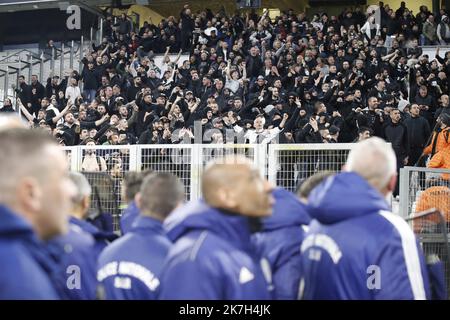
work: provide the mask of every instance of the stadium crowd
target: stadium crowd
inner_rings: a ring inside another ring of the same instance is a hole
[[[107,145],[192,143],[196,136],[201,137],[196,142],[209,143],[238,142],[261,143],[328,143],[357,141],[360,136],[379,136],[392,143],[397,155],[398,167],[416,164],[423,152],[433,155],[449,145],[450,108],[448,92],[450,80],[450,51],[442,57],[437,46],[435,58],[423,54],[419,44],[449,44],[450,30],[447,13],[444,9],[433,15],[424,5],[415,16],[404,4],[396,10],[380,3],[380,11],[364,13],[360,8],[344,10],[339,16],[329,16],[325,13],[308,18],[304,13],[295,14],[291,9],[272,20],[265,11],[260,17],[255,11],[244,14],[240,12],[228,15],[223,11],[214,13],[209,10],[193,13],[186,4],[177,18],[172,16],[156,24],[146,22],[137,30],[124,13],[114,22],[113,16],[108,16],[103,25],[104,38],[99,46],[94,45],[84,53],[82,73],[68,71],[63,80],[51,75],[44,85],[34,75],[28,84],[22,75],[17,89],[19,106],[31,125],[49,130],[64,145],[94,144]],[[436,146],[429,138],[433,130],[437,132],[445,131]],[[434,165],[443,167],[450,162],[446,151]],[[2,111],[12,111],[12,101],[6,100]],[[154,56],[158,54],[165,54],[161,62]],[[170,53],[179,54],[172,59]]]
[[[31,126],[44,128],[57,137],[62,145],[96,144],[105,145],[192,143],[197,136],[197,143],[247,142],[252,143],[322,143],[353,142],[364,136],[379,136],[392,143],[396,152],[399,168],[404,165],[415,165],[422,154],[433,155],[441,151],[439,158],[431,163],[436,167],[447,167],[450,162],[448,156],[450,113],[448,90],[450,81],[450,51],[442,57],[437,46],[435,58],[423,55],[419,44],[448,44],[450,39],[448,15],[444,9],[433,15],[424,5],[415,16],[404,4],[396,10],[380,3],[380,11],[364,13],[360,8],[344,10],[339,16],[328,16],[325,12],[308,18],[303,12],[297,14],[290,10],[271,20],[266,11],[260,16],[254,11],[244,14],[240,12],[228,15],[223,11],[214,13],[209,10],[193,13],[186,4],[178,17],[169,17],[156,24],[146,22],[137,30],[124,13],[114,22],[113,16],[108,16],[103,25],[104,38],[99,46],[93,45],[84,53],[82,73],[68,71],[63,79],[53,75],[42,85],[34,75],[28,84],[23,75],[19,78],[18,104]],[[7,98],[1,111],[13,111],[12,102]],[[436,141],[429,139],[432,131],[436,131]],[[105,171],[106,165],[100,162],[96,167]],[[165,54],[161,62],[154,56],[159,54]]]

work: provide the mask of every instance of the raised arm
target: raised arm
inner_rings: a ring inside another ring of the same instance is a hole
[[[30,114],[30,113],[27,109],[23,104],[19,98],[17,99],[17,103],[21,111],[27,119],[29,121],[33,121],[35,119],[34,115]]]
[[[64,116],[69,110],[71,106],[71,104],[69,101],[66,106],[59,114],[52,118],[52,121],[55,125],[61,118],[65,117]]]
[[[176,64],[177,65],[181,56],[182,52],[182,50],[181,48],[174,62],[174,64]]]

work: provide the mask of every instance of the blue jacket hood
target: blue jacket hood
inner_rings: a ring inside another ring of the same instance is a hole
[[[218,209],[210,207],[202,200],[196,200],[188,203],[182,207],[176,210],[165,220],[164,225],[169,239],[174,242],[188,232],[198,230],[200,231],[207,230],[226,240],[242,250],[249,251],[251,246],[250,243],[250,236],[249,219],[243,216],[225,213]]]
[[[0,299],[57,299],[61,292],[56,283],[59,280],[57,275],[58,269],[57,263],[49,250],[48,251],[43,242],[37,237],[31,225],[24,219],[5,206],[0,204],[0,247],[0,251],[2,255],[2,272],[0,275],[0,281],[4,287],[3,292],[0,292]],[[30,268],[34,271],[29,273]]]
[[[118,236],[113,233],[103,231],[97,228],[97,227],[86,221],[78,219],[74,217],[70,217],[70,223],[78,226],[84,231],[90,234],[97,240],[101,240],[112,241],[116,239],[117,237]]]
[[[386,201],[380,193],[367,183],[367,181],[357,174],[353,172],[343,172],[327,179],[312,191],[308,199],[308,211],[311,217],[324,224],[332,224],[344,220],[377,212],[382,209],[388,211],[389,207]]]
[[[6,206],[0,205],[0,236],[6,236],[10,237],[12,236],[17,237],[30,238],[34,238],[35,236],[34,232],[31,225],[25,220],[19,216],[15,214],[8,208]]]
[[[263,227],[263,231],[268,231],[293,226],[308,225],[311,219],[306,209],[306,205],[301,202],[294,194],[282,188],[277,188],[272,192],[275,199],[272,216],[262,219]]]
[[[138,216],[137,216],[132,225],[130,232],[145,233],[149,232],[147,231],[152,231],[152,232],[157,234],[164,235],[163,222],[152,217],[140,215]]]
[[[133,223],[139,215],[140,211],[135,202],[136,201],[131,201],[128,205],[126,209],[124,209],[123,213],[120,220],[120,225],[122,233],[122,234],[126,234],[127,233],[131,230]]]

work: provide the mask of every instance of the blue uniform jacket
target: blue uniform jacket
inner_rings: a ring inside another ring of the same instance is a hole
[[[162,222],[150,217],[139,216],[135,221],[130,231],[121,238],[115,241],[104,250],[100,256],[99,261],[98,279],[104,291],[106,299],[156,299],[157,293],[160,287],[160,276],[164,262],[170,247],[171,243],[165,234],[162,226]]]
[[[188,204],[172,213],[166,220],[165,224],[168,236],[175,243],[171,249],[162,275],[160,299],[244,299],[266,299],[270,298],[267,284],[251,244],[248,219],[242,216],[223,212],[210,207],[200,200]]]
[[[408,225],[402,218],[391,213],[383,196],[356,173],[346,172],[327,179],[312,192],[309,198],[308,211],[313,219],[301,247],[303,280],[301,286],[303,299],[425,299],[429,297],[428,276],[426,272],[424,257],[412,231]]]
[[[96,266],[98,255],[98,250],[94,239],[91,234],[84,231],[77,225],[70,223],[68,233],[53,239],[47,243],[49,250],[53,252],[55,257],[57,258],[63,283],[60,285],[63,289],[65,299],[76,300],[92,300],[96,298],[96,290],[97,286],[96,275]]]
[[[119,237],[111,232],[102,231],[95,226],[85,220],[81,220],[71,216],[70,220],[70,224],[77,226],[83,231],[91,235],[95,241],[94,250],[94,254],[97,258],[99,255],[107,245]]]
[[[58,267],[52,258],[42,242],[38,240],[30,224],[22,218],[14,213],[6,206],[0,205],[0,259],[1,263],[0,282],[0,299],[60,299],[57,289],[52,285],[58,272]]]
[[[267,259],[270,266],[274,288],[273,294],[275,299],[281,299],[288,300],[297,299],[299,290],[300,278],[300,248],[308,225],[311,220],[306,210],[306,206],[292,193],[282,188],[276,188],[273,193],[275,199],[275,203],[272,216],[263,219],[263,227],[262,231],[257,233],[252,236],[252,241],[259,255]]]
[[[120,219],[120,227],[123,235],[127,233],[131,230],[133,223],[135,220],[139,215],[139,209],[136,204],[135,201],[131,201],[123,212],[123,213]]]

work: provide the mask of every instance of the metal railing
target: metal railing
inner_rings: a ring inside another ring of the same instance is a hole
[[[283,187],[290,191],[295,191],[299,185],[313,174],[320,171],[331,171],[336,172],[340,171],[346,160],[349,152],[354,144],[349,143],[345,144],[270,144],[267,155],[268,169],[268,180],[275,185]]]
[[[400,170],[400,188],[399,192],[400,198],[400,214],[404,219],[415,213],[434,208],[439,210],[443,214],[447,221],[450,221],[450,169],[439,169],[410,167],[405,167]]]
[[[184,185],[186,200],[195,200],[201,196],[201,175],[208,162],[219,157],[236,154],[243,155],[251,159],[260,172],[276,185],[283,186],[294,192],[298,180],[304,179],[321,170],[339,171],[345,161],[352,144],[318,144],[302,145],[298,144],[280,145],[252,144],[178,144],[176,145],[146,145],[84,146],[62,147],[68,157],[69,166],[72,171],[83,172],[103,172],[110,176],[114,182],[113,190],[97,186],[100,198],[104,199],[103,208],[119,208],[121,203],[121,188],[124,175],[127,171],[134,171],[151,170],[157,172],[169,172],[180,178]],[[285,185],[289,176],[294,179],[292,185]],[[114,220],[116,229],[118,227],[119,211]],[[104,184],[104,179],[99,179],[100,184]],[[97,183],[94,177],[90,183]],[[107,194],[112,192],[114,196]]]
[[[69,43],[62,42],[60,49],[53,48],[49,51],[40,49],[34,50],[22,49],[7,55],[0,60],[0,97],[0,102],[7,98],[11,98],[15,96],[14,91],[9,85],[13,83],[18,85],[18,79],[20,75],[24,75],[26,69],[28,72],[28,80],[29,82],[33,73],[39,77],[39,81],[44,84],[50,74],[57,75],[62,79],[64,76],[64,72],[67,68],[77,70],[81,74],[82,68],[83,50],[87,44],[95,43],[99,44],[103,36],[103,19],[99,18],[98,29],[91,27],[88,42],[82,35],[79,41],[72,41]],[[33,69],[38,65],[38,70]]]

